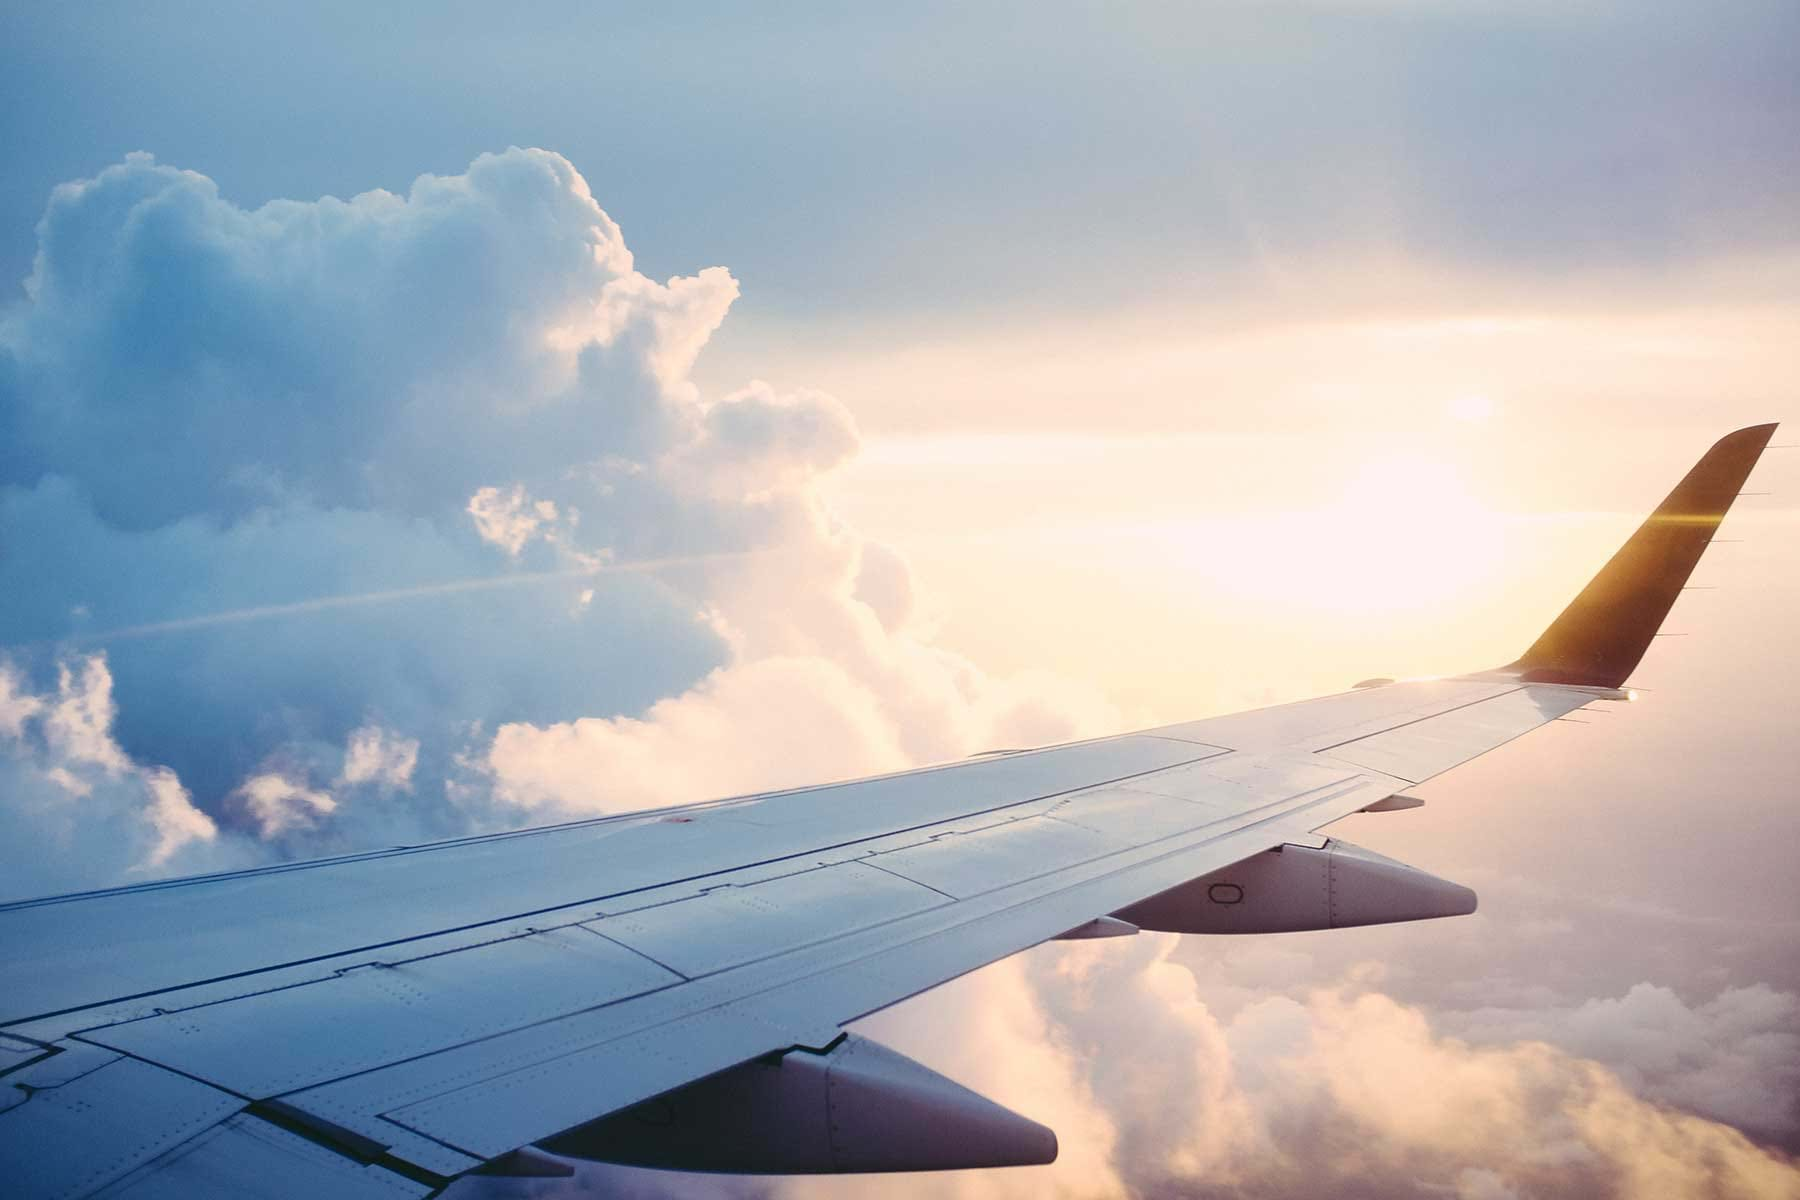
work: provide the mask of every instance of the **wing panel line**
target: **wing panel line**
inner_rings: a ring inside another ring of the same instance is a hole
[[[1440,717],[1524,690],[1523,685],[1476,698],[1436,712],[1430,713],[1377,730],[1355,736],[1326,746],[1314,748],[1311,753],[1323,754],[1347,745]]]
[[[429,938],[466,932],[499,923],[522,920],[627,896],[697,881],[738,870],[752,869],[929,828],[943,821],[933,821],[883,830],[822,845],[811,844],[766,858],[718,869],[510,914],[243,970],[216,975],[8,1019],[2,1028],[54,1018],[92,1008],[135,1001],[192,987],[206,986],[288,968],[325,962],[350,955],[363,954]],[[1068,788],[1036,794],[956,815],[958,820],[1017,807],[1120,782],[1232,753],[1228,748],[1191,743],[1211,752],[1102,780],[1088,780]]]

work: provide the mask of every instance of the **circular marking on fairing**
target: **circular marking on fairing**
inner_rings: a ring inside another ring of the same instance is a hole
[[[1215,883],[1208,888],[1208,896],[1211,901],[1224,905],[1236,904],[1243,900],[1243,890],[1241,886],[1229,883]]]

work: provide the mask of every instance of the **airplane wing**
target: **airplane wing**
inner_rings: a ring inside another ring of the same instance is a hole
[[[1775,428],[1764,424],[1722,438],[1518,662],[1474,675],[1372,686],[1301,703],[857,781],[482,837],[0,905],[0,1179],[26,1197],[429,1196],[467,1173],[568,1174],[568,1157],[704,1170],[802,1172],[910,1170],[1050,1161],[1054,1134],[842,1026],[988,963],[1059,936],[1312,929],[1469,913],[1473,892],[1314,832],[1353,812],[1410,807],[1406,789],[1587,704],[1616,698]]]

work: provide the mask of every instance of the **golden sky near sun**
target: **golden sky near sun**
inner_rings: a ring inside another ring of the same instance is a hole
[[[868,432],[863,454],[835,481],[834,500],[853,523],[910,558],[942,641],[999,670],[1044,668],[1097,685],[1135,717],[1167,719],[1340,688],[1366,676],[1426,674],[1499,665],[1530,640],[1714,438],[1739,425],[1787,416],[1779,397],[1800,362],[1800,313],[1762,305],[1651,309],[1638,304],[1624,310],[1297,319],[1217,331],[1197,316],[1188,340],[1172,315],[1075,337],[1068,330],[874,346],[858,364],[827,355],[814,372],[847,397]],[[1792,489],[1778,452],[1754,476],[1752,490]],[[1758,520],[1794,503],[1779,496],[1743,500],[1735,522]],[[1716,551],[1702,569],[1710,581],[1741,569]],[[991,429],[995,412],[1012,412],[1025,433]]]

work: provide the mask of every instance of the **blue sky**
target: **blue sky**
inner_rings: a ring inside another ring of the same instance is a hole
[[[1049,307],[1066,310],[1258,287],[1258,258],[1391,251],[1542,282],[1593,269],[1650,272],[1791,240],[1800,203],[1800,159],[1790,125],[1799,92],[1788,49],[1800,32],[1792,5],[1283,4],[918,6],[898,10],[799,5],[699,6],[679,16],[620,6],[539,4],[495,27],[486,6],[47,6],[15,8],[4,18],[10,59],[0,130],[12,152],[0,207],[0,268],[17,280],[31,255],[30,228],[50,187],[143,148],[213,176],[238,203],[404,187],[417,173],[457,171],[479,152],[514,144],[553,147],[580,165],[652,275],[729,263],[760,310],[811,320]]]
[[[485,6],[13,6],[0,26],[0,810],[0,863],[12,895],[388,844],[872,772],[1337,690],[1355,679],[1485,668],[1516,654],[1711,440],[1736,425],[1789,418],[1800,359],[1800,11],[1793,7],[1393,3],[642,8],[544,4],[499,19]],[[1800,944],[1786,682],[1800,666],[1793,462],[1772,455],[1723,546],[1640,673],[1648,704],[1545,731],[1432,785],[1424,811],[1354,820],[1348,836],[1478,887],[1485,908],[1465,923],[1230,942],[1153,940],[1036,953],[888,1015],[883,1036],[1064,1130],[1056,1173],[976,1174],[953,1184],[970,1195],[1348,1194],[1793,1195],[1800,1191]],[[590,1181],[655,1196],[700,1185],[635,1174]],[[1354,1172],[1329,1149],[1350,1136],[1367,1149]]]

